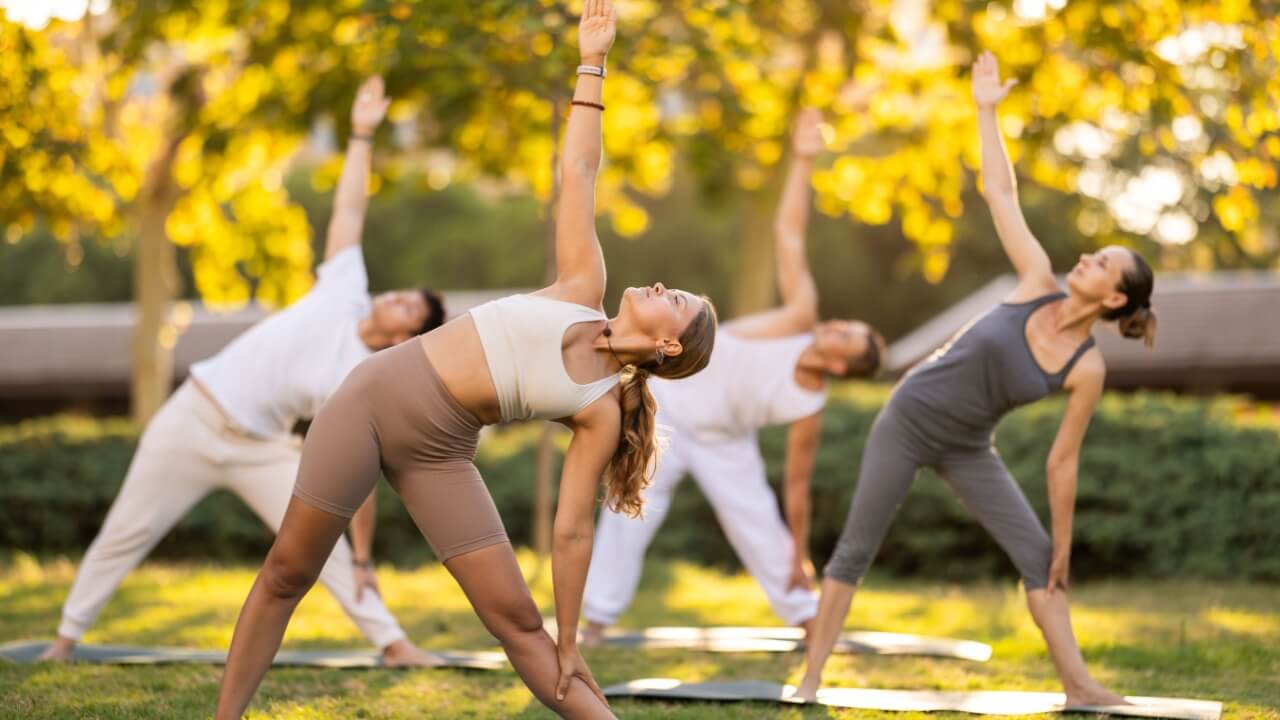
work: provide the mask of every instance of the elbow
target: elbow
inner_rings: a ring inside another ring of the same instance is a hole
[[[592,158],[580,157],[566,157],[562,165],[561,171],[564,179],[574,178],[587,181],[594,181],[601,165],[599,157]]]
[[[817,298],[815,296],[803,298],[797,304],[797,309],[796,313],[799,324],[805,328],[812,328],[818,324]]]
[[[1046,463],[1046,475],[1049,482],[1052,483],[1058,481],[1074,476],[1076,469],[1076,456],[1069,454],[1065,454],[1051,453]]]
[[[592,524],[588,522],[570,522],[572,523],[557,524],[553,530],[553,541],[557,547],[571,548],[585,545],[589,546],[592,541]]]
[[[982,190],[982,195],[987,204],[993,206],[1011,203],[1016,203],[1017,199],[1016,188],[1012,183],[989,182],[984,179]]]
[[[783,492],[788,498],[803,499],[807,499],[811,488],[811,482],[808,474],[798,473],[794,475],[786,477],[783,484]]]

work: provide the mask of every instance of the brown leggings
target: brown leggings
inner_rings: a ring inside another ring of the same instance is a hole
[[[382,469],[440,561],[508,540],[494,502],[473,462],[481,423],[448,392],[426,355],[418,337],[374,354],[354,369],[318,413],[307,434],[293,495],[311,506],[349,519],[373,490]]]

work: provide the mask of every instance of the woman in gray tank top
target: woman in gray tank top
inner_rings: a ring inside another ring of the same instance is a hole
[[[1103,386],[1106,368],[1090,333],[1096,321],[1117,321],[1123,336],[1153,341],[1156,319],[1149,306],[1154,276],[1145,261],[1131,250],[1113,246],[1083,256],[1066,277],[1067,292],[1058,285],[1047,255],[1028,227],[1017,200],[1014,178],[998,128],[995,107],[1016,82],[1001,83],[994,58],[988,51],[974,63],[972,80],[982,145],[982,188],[1004,248],[1020,280],[1011,297],[965,327],[950,341],[906,375],[873,425],[861,464],[858,485],[841,537],[825,570],[819,612],[809,639],[806,673],[795,695],[813,700],[820,684],[822,670],[848,613],[856,587],[872,561],[896,511],[921,466],[935,468],[1010,557],[1023,578],[1031,614],[1043,634],[1064,687],[1067,705],[1112,705],[1124,701],[1091,678],[1071,628],[1067,598],[1072,521],[1080,444]],[[1068,393],[1066,411],[1046,463],[1053,532],[1047,533],[992,445],[993,428],[1007,412],[1063,389]]]

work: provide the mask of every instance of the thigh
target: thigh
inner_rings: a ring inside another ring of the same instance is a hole
[[[826,575],[851,584],[858,583],[878,552],[895,514],[908,492],[922,462],[922,452],[906,428],[892,416],[882,411],[867,439],[859,471],[858,482],[843,529],[825,571]]]
[[[488,546],[507,542],[507,536],[500,516],[490,494],[474,464],[466,461],[458,461],[450,463],[420,464],[388,472],[389,481],[401,498],[408,512],[441,562]]]
[[[779,517],[777,499],[768,483],[766,469],[756,438],[752,435],[730,441],[697,445],[689,448],[691,471],[696,482],[723,522],[726,518],[732,521],[732,516],[757,515]]]
[[[881,527],[880,534],[884,532],[910,488],[924,459],[921,450],[907,428],[897,419],[882,412],[868,436],[859,468],[857,483],[845,528],[847,532],[851,526],[870,527]]]
[[[316,508],[347,518],[352,517],[374,488],[380,476],[381,451],[367,394],[361,386],[349,377],[318,413],[309,430],[303,446],[293,494]]]
[[[673,428],[662,439],[652,478],[648,486],[643,490],[644,502],[643,511],[647,517],[651,512],[659,517],[665,516],[673,496],[685,474],[689,471],[688,451],[691,440],[688,436]]]
[[[1023,492],[996,452],[992,449],[950,454],[944,459],[939,468],[943,478],[1011,559],[1030,588],[1045,587],[1052,550],[1052,542]]]
[[[130,464],[125,478],[104,522],[103,534],[134,531],[164,534],[201,499],[218,486],[222,473],[211,458],[216,455],[217,437],[188,409],[191,390],[184,386],[162,408],[147,425]]]
[[[297,448],[287,446],[281,441],[273,452],[259,451],[254,462],[239,462],[226,470],[225,486],[242,499],[267,526],[273,532],[278,532],[293,492],[302,455]]]

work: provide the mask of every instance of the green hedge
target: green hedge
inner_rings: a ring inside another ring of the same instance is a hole
[[[1136,575],[1280,580],[1280,432],[1265,410],[1234,398],[1200,400],[1153,394],[1110,395],[1103,400],[1089,430],[1081,462],[1072,570],[1077,577]],[[57,417],[0,428],[0,547],[44,554],[79,554],[92,538],[122,480],[136,439],[136,429],[124,421]],[[927,471],[920,476],[901,509],[876,565],[896,574],[952,579],[1014,575],[1010,563],[939,479]],[[833,546],[851,499],[866,433],[887,392],[882,388],[852,385],[836,391],[826,413],[823,442],[814,477],[813,551],[819,565]],[[156,554],[168,558],[258,559],[271,540],[257,519],[234,497],[221,492],[202,503],[163,541]],[[484,438],[478,461],[514,541],[526,543],[530,535],[536,427],[498,428]],[[1043,465],[1063,407],[1059,400],[1024,409],[1007,419],[998,430],[998,449],[1039,513],[1048,521]],[[737,563],[694,483],[686,481],[650,553],[731,567]],[[403,563],[421,563],[430,553],[391,491],[382,483],[376,549],[381,558]],[[761,434],[772,483],[780,481],[785,432],[777,427]]]

